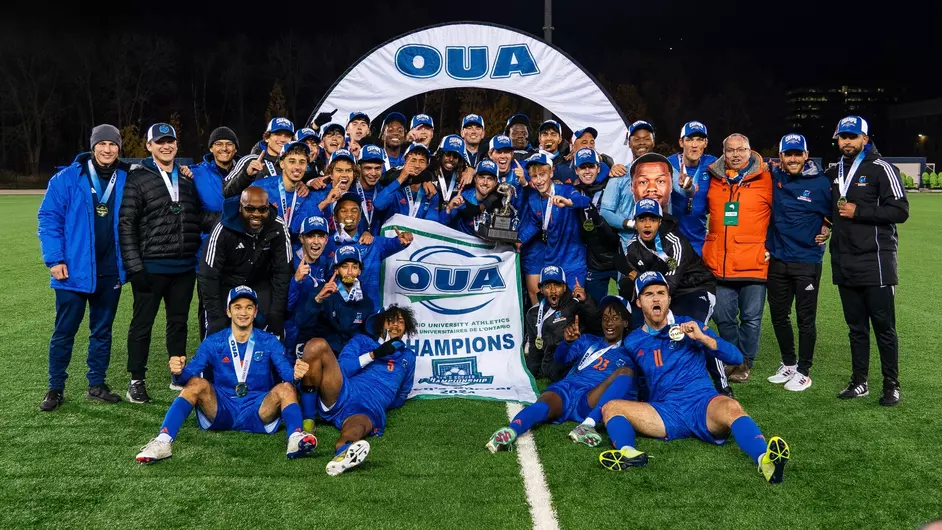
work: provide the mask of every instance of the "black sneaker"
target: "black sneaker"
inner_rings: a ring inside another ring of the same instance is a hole
[[[879,401],[880,406],[895,406],[899,404],[901,399],[900,392],[900,388],[895,386],[889,386],[883,388],[883,395]]]
[[[111,391],[110,387],[106,384],[99,385],[94,385],[89,387],[86,396],[86,398],[95,400],[111,404],[117,403],[121,401],[121,399],[119,395]]]
[[[851,381],[845,389],[839,393],[837,397],[841,399],[850,399],[868,396],[869,394],[867,382],[857,383]]]
[[[64,401],[64,394],[60,391],[51,389],[45,394],[44,398],[39,407],[40,411],[48,412],[53,411],[61,405]]]
[[[151,401],[151,399],[146,390],[145,380],[141,379],[142,380],[133,380],[129,383],[128,390],[125,397],[131,402],[140,404],[143,403],[147,403]]]

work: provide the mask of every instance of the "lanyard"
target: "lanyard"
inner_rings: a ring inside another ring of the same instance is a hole
[[[537,338],[541,340],[543,333],[543,325],[545,322],[547,320],[557,312],[553,309],[548,313],[544,316],[545,303],[545,299],[540,302],[536,321],[537,333]]]
[[[366,197],[365,191],[358,179],[356,182],[356,190],[363,204],[363,214],[366,219],[369,228],[371,225],[373,214],[373,203],[376,197],[378,184],[373,188],[373,195],[368,201]]]
[[[616,344],[613,344],[603,349],[596,351],[597,345],[590,347],[584,355],[578,366],[578,371],[582,370],[593,363],[608,351],[622,344],[620,339]]]
[[[230,331],[228,340],[233,363],[233,367],[235,371],[238,383],[245,383],[254,351],[254,333],[250,334],[249,338],[246,344],[245,357],[244,362],[240,357],[238,345]]]
[[[863,160],[865,156],[865,150],[861,150],[855,159],[846,178],[844,176],[844,157],[842,157],[838,165],[838,177],[840,189],[840,195],[843,199],[845,197],[855,174]]]
[[[444,177],[441,171],[438,177],[439,182],[443,195],[442,204],[446,203],[450,200],[455,189],[457,178],[457,172],[453,171],[449,186],[446,187]]]
[[[268,160],[264,160],[265,163],[269,173],[269,176],[273,176],[277,175],[277,172],[273,164]]]
[[[662,241],[659,234],[656,234],[654,241],[655,247],[653,251],[648,245],[640,239],[640,236],[638,236],[638,242],[643,249],[653,254],[663,261],[668,261],[669,257],[667,253],[664,251]]]
[[[113,191],[117,179],[118,169],[116,168],[104,192],[102,194],[100,181],[91,159],[87,162],[92,189],[92,194],[98,197],[100,204],[106,204],[108,201]]]
[[[547,204],[542,226],[544,233],[547,233],[552,215],[552,203],[551,199],[555,194],[555,184],[551,184],[550,192],[547,198]]]
[[[164,170],[158,167],[159,172],[170,195],[172,202],[179,202],[179,188],[178,171],[175,165],[169,176]]]
[[[280,197],[280,202],[282,213],[282,217],[290,232],[291,220],[295,211],[296,202],[298,197],[297,191],[293,192],[290,210],[287,204],[286,191],[283,180],[279,180],[278,185],[278,189]]]
[[[404,188],[407,198],[409,209],[409,217],[417,217],[420,208],[423,204],[423,200],[425,195],[424,187],[420,186],[417,194],[417,198],[414,198],[412,193],[411,186],[407,185]]]

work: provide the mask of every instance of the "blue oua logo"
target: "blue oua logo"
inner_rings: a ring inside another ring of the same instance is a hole
[[[433,246],[417,250],[395,271],[395,281],[398,288],[402,290],[412,303],[418,303],[439,314],[452,316],[471,313],[485,307],[496,298],[496,294],[506,290],[506,283],[500,272],[501,258],[496,255],[476,256],[464,250],[443,246]],[[480,297],[470,305],[465,298]],[[458,257],[463,264],[459,266],[452,265]]]
[[[458,80],[475,80],[488,76],[492,78],[508,78],[514,75],[524,76],[537,75],[540,71],[534,57],[526,44],[503,45],[499,47],[492,65],[488,57],[489,51],[487,46],[447,46],[444,55],[436,48],[423,44],[407,44],[398,49],[395,56],[395,64],[400,73],[408,77],[422,79],[435,77],[441,72],[443,65],[448,76]]]

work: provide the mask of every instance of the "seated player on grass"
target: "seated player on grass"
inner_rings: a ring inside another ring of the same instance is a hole
[[[575,316],[572,323],[564,329],[564,340],[554,350],[554,361],[561,365],[572,366],[565,378],[548,386],[535,403],[525,408],[513,418],[509,426],[501,428],[492,435],[485,447],[493,453],[502,450],[512,450],[516,438],[540,423],[551,421],[558,423],[569,421],[582,421],[591,410],[598,405],[603,395],[615,379],[623,375],[622,381],[627,381],[631,386],[618,392],[616,396],[621,397],[634,391],[631,377],[633,373],[629,366],[628,352],[622,348],[622,342],[630,317],[623,299],[617,296],[605,296],[601,303],[602,337],[581,333],[579,326],[579,315]]]
[[[612,399],[602,409],[606,427],[615,448],[601,453],[598,460],[608,470],[621,471],[633,466],[646,466],[648,455],[635,448],[635,433],[668,441],[682,438],[695,437],[710,443],[723,444],[731,433],[740,447],[758,466],[759,471],[769,483],[780,483],[783,479],[783,468],[790,456],[787,442],[776,436],[766,441],[755,422],[746,414],[738,401],[717,392],[705,367],[704,356],[711,355],[733,365],[742,363],[742,354],[735,346],[719,337],[703,323],[684,316],[674,316],[669,310],[671,300],[667,280],[659,272],[647,271],[636,279],[637,305],[642,310],[645,323],[623,341],[636,376],[643,375],[649,392],[648,402]]]
[[[171,372],[184,388],[167,411],[158,436],[150,441],[135,458],[139,463],[151,463],[172,457],[171,444],[181,426],[195,407],[201,428],[211,430],[238,430],[253,433],[275,433],[284,418],[288,435],[287,458],[297,458],[315,450],[317,443],[316,437],[302,430],[302,418],[295,388],[289,381],[298,380],[309,370],[305,362],[298,361],[293,368],[285,357],[283,346],[275,335],[253,328],[259,298],[253,289],[240,285],[229,292],[227,310],[232,322],[230,328],[208,336],[200,345],[194,358],[187,364],[184,356],[171,357],[169,363]],[[209,366],[213,367],[214,381],[210,383],[198,375]],[[274,385],[273,370],[284,382]]]
[[[362,463],[369,453],[370,445],[364,438],[369,434],[380,437],[384,431],[387,411],[403,405],[413,385],[416,354],[404,344],[404,338],[415,334],[417,326],[413,310],[393,305],[367,319],[367,334],[358,334],[347,342],[337,358],[326,341],[316,338],[306,344],[302,359],[308,370],[301,380],[301,400],[307,416],[310,409],[316,409],[318,415],[341,431],[336,446],[335,456],[326,466],[327,475],[335,476]]]

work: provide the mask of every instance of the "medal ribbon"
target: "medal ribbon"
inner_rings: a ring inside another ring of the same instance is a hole
[[[866,155],[866,150],[862,149],[855,159],[845,180],[844,175],[844,157],[842,157],[838,165],[838,177],[840,189],[840,196],[846,199],[846,195],[855,174]]]
[[[578,371],[581,371],[593,363],[608,351],[616,347],[621,345],[622,341],[620,340],[615,344],[613,344],[603,349],[596,351],[598,347],[597,345],[590,347],[584,355],[578,366]]]
[[[172,202],[179,202],[179,175],[177,167],[175,165],[169,176],[163,169],[158,168],[159,172],[170,195]]]
[[[542,339],[543,331],[543,325],[545,322],[547,320],[557,312],[555,309],[551,309],[549,313],[544,316],[545,304],[545,299],[540,302],[536,321],[537,333],[537,339]]]
[[[277,175],[277,172],[274,165],[268,160],[264,160],[264,161],[269,172],[269,176],[273,176]]]
[[[246,344],[245,357],[244,362],[240,357],[238,345],[230,330],[230,332],[228,340],[234,368],[238,383],[245,383],[247,378],[248,371],[251,364],[254,351],[255,340],[254,339],[254,333],[250,334],[249,338]]]
[[[278,189],[280,197],[280,202],[282,213],[282,217],[290,231],[291,224],[291,220],[295,211],[295,207],[298,196],[296,190],[293,194],[290,209],[288,208],[286,196],[286,191],[283,180],[278,181]]]
[[[365,191],[359,181],[358,179],[356,182],[356,189],[358,194],[361,199],[363,205],[362,210],[367,222],[368,227],[371,226],[373,215],[372,205],[375,200],[378,185],[373,187],[373,196],[367,202]]]
[[[116,168],[103,194],[101,188],[100,180],[91,160],[89,160],[87,164],[89,172],[92,189],[92,195],[98,197],[99,204],[107,204],[115,186],[118,172],[118,169]]]
[[[552,215],[552,204],[551,199],[555,194],[555,184],[551,184],[549,195],[547,198],[547,204],[543,220],[543,224],[542,227],[545,235],[547,234]]]
[[[454,192],[457,180],[457,172],[453,171],[449,186],[446,187],[444,178],[442,173],[440,173],[438,179],[443,195],[442,203],[446,203],[451,200],[453,192]]]
[[[404,189],[406,194],[409,208],[409,217],[415,217],[418,215],[420,207],[423,206],[423,202],[425,197],[424,187],[420,186],[416,198],[413,197],[411,187],[407,185]]]

